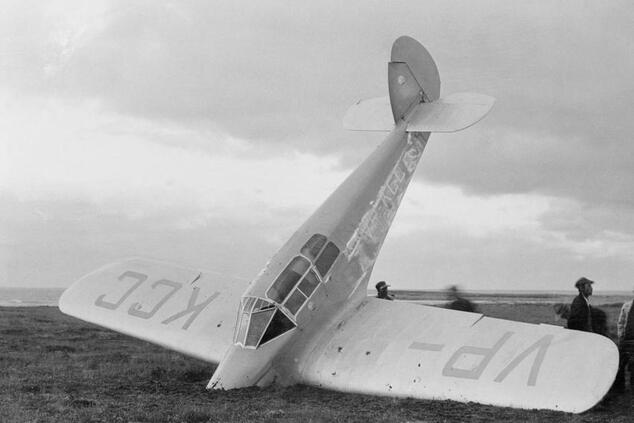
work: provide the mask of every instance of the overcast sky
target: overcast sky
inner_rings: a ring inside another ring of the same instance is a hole
[[[634,286],[634,7],[630,1],[415,1],[407,2],[331,1],[307,2],[5,1],[0,0],[0,217],[0,286],[63,287],[96,267],[126,256],[140,256],[171,261],[251,279],[291,234],[382,139],[382,134],[345,132],[340,122],[347,108],[361,98],[387,95],[387,64],[392,43],[399,35],[410,35],[425,45],[438,63],[444,96],[459,91],[482,92],[498,100],[484,121],[458,134],[433,134],[377,263],[371,283],[384,278],[395,288],[438,289],[454,283],[471,290],[568,289],[582,275],[597,281],[595,290],[631,290]]]

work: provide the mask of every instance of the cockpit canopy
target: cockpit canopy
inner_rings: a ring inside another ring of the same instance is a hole
[[[234,343],[249,347],[255,348],[278,337],[296,326],[274,303],[261,298],[251,297],[242,298],[235,335]]]
[[[340,249],[332,242],[327,242],[327,238],[320,234],[314,234],[300,250],[300,255],[294,257],[273,283],[266,293],[267,297],[279,304],[283,305],[294,317],[325,277],[339,255]]]
[[[326,277],[340,253],[339,248],[322,234],[314,234],[304,245],[300,250],[298,255],[293,258],[271,285],[266,292],[267,299],[255,297],[243,297],[238,315],[234,343],[246,347],[255,348],[278,337],[284,333],[296,327],[295,319],[297,314],[320,284]]]

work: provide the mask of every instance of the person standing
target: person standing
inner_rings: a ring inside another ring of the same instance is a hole
[[[582,277],[576,281],[575,286],[580,293],[574,298],[570,307],[570,314],[568,318],[567,325],[569,329],[591,332],[593,332],[592,319],[592,315],[589,298],[592,294],[593,290],[592,285],[595,282],[584,277]]]
[[[626,368],[630,372],[630,387],[634,389],[634,313],[632,313],[633,300],[623,304],[617,322],[617,330],[619,353],[619,367],[614,385],[617,390],[623,391],[625,387],[625,376]]]
[[[377,291],[377,298],[382,299],[389,300],[393,300],[393,296],[388,293],[388,289],[389,285],[384,281],[379,281],[375,286],[375,287]]]

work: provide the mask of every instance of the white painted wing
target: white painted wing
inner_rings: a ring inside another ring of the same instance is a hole
[[[410,117],[407,129],[408,132],[454,132],[462,130],[476,123],[486,116],[491,109],[495,101],[493,97],[480,94],[470,93],[456,93],[433,102],[419,104],[413,115]]]
[[[553,409],[569,412],[582,412],[594,406],[609,391],[618,367],[618,351],[612,341],[602,336],[545,325],[534,325],[485,317],[481,315],[407,303],[368,298],[351,317],[321,336],[319,344],[302,359],[303,365],[299,370],[303,383],[342,391],[430,399],[468,401],[521,408]]]
[[[219,275],[211,272],[195,270],[155,261],[142,259],[131,259],[109,265],[83,277],[65,291],[59,301],[59,308],[64,313],[101,326],[210,362],[218,363],[231,343],[240,297],[247,284],[244,280]]]

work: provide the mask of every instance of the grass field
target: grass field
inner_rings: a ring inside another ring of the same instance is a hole
[[[233,391],[206,391],[205,386],[215,366],[62,315],[56,307],[7,307],[0,310],[0,422],[209,422],[242,421],[352,421],[356,422],[377,421],[392,422],[409,421],[442,422],[465,421],[486,422],[495,421],[574,422],[630,422],[634,420],[631,394],[610,395],[595,408],[581,415],[544,411],[529,411],[444,401],[430,401],[385,398],[334,392],[303,386],[240,389]],[[479,307],[486,315],[535,323],[542,322],[556,324],[551,306],[547,304],[484,304]],[[620,305],[601,306],[608,313],[612,334]]]

